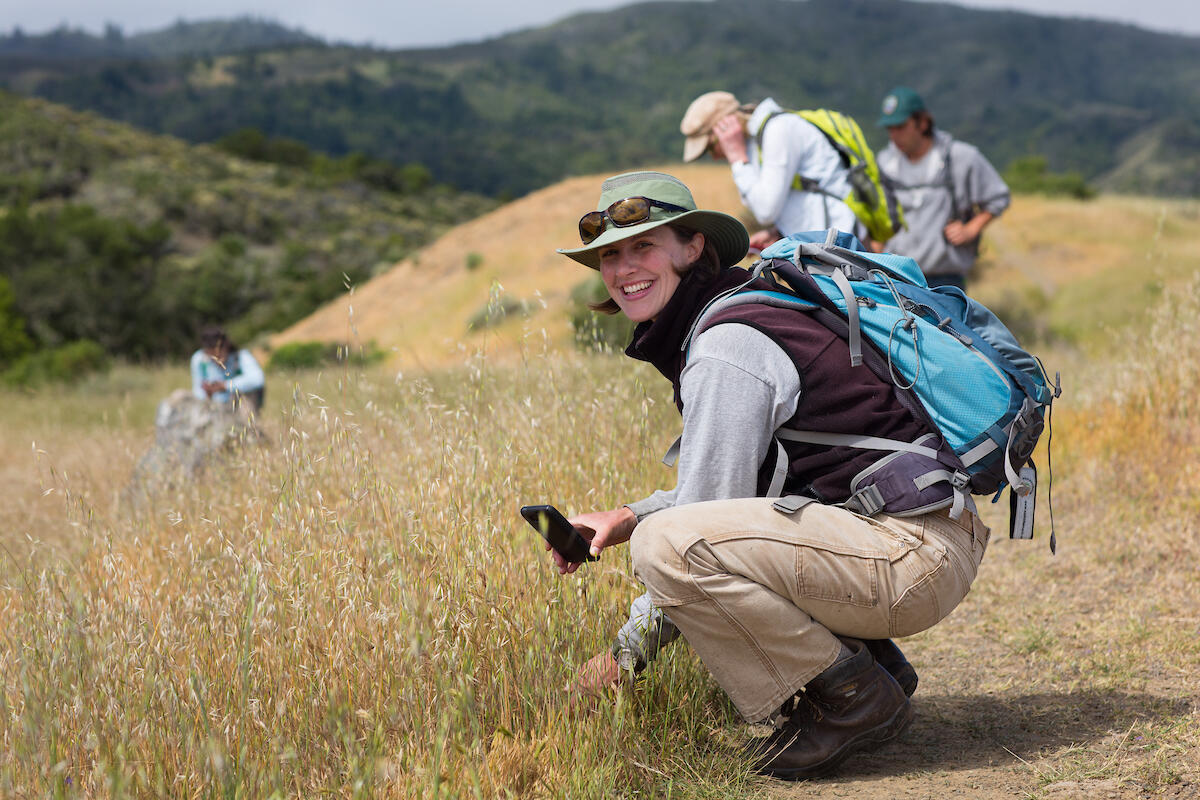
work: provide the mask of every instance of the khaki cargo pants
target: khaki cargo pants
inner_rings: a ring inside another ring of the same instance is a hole
[[[766,720],[787,699],[835,661],[841,646],[834,634],[870,639],[908,636],[930,627],[947,615],[967,595],[987,545],[990,530],[967,510],[954,522],[945,510],[916,517],[864,517],[840,508],[811,503],[789,515],[773,509],[772,499],[757,498],[694,503],[654,513],[637,525],[630,544],[635,573],[657,606],[666,611],[747,721]]]

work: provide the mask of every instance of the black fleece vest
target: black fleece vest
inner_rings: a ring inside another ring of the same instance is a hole
[[[737,323],[751,326],[768,336],[791,358],[801,379],[801,397],[795,414],[784,426],[823,432],[859,434],[911,441],[930,431],[898,401],[894,387],[878,378],[867,366],[851,367],[847,342],[802,311],[753,303],[735,306],[718,313],[705,323],[705,330],[719,324]],[[712,282],[685,279],[656,321],[640,325],[626,354],[653,363],[672,383],[675,401],[681,412],[680,375],[686,360],[682,342],[701,312],[715,296],[750,279],[748,272],[735,268],[722,271]],[[785,441],[789,467],[783,493],[812,496],[823,502],[835,503],[847,500],[851,479],[882,456],[877,451]],[[773,446],[758,474],[759,496],[765,495],[777,457]],[[773,288],[764,282],[757,282],[749,288]],[[735,414],[739,411],[732,407],[726,413]]]

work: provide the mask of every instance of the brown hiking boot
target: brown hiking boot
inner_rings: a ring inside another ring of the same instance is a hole
[[[794,699],[794,709],[781,726],[753,751],[756,771],[784,780],[796,780],[817,777],[831,772],[852,754],[875,749],[896,738],[913,719],[911,704],[898,684],[874,659],[860,640],[845,640],[851,655],[841,659],[812,680]]]

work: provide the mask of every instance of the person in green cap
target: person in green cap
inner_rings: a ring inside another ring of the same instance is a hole
[[[934,126],[933,118],[920,95],[910,87],[898,86],[885,96],[877,126],[887,128],[890,143],[877,157],[878,166],[904,209],[907,226],[886,243],[886,250],[913,258],[921,267],[930,286],[949,285],[965,288],[967,278],[976,260],[983,229],[1010,206],[1010,191],[1000,175],[976,147],[958,140]]]
[[[854,753],[872,750],[896,739],[911,721],[915,672],[905,687],[876,653],[890,638],[924,631],[949,613],[964,598],[983,558],[989,531],[969,509],[953,520],[948,509],[864,516],[837,505],[848,499],[850,482],[878,455],[858,448],[810,444],[775,435],[784,427],[914,440],[934,434],[899,399],[893,385],[866,368],[850,366],[848,343],[812,316],[758,294],[734,297],[740,290],[772,288],[736,265],[748,250],[749,236],[739,221],[721,212],[698,209],[686,184],[661,172],[633,172],[606,179],[598,203],[578,220],[582,246],[557,251],[598,272],[610,296],[597,310],[624,314],[636,324],[626,355],[653,365],[670,381],[682,420],[676,486],[614,509],[577,514],[570,521],[590,543],[591,554],[628,542],[633,568],[654,606],[667,614],[748,722],[775,722],[774,733],[752,741],[745,751],[755,770],[786,780],[829,774]],[[560,574],[574,573],[579,566],[550,551]]]

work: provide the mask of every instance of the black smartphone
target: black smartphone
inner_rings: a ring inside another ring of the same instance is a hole
[[[590,544],[569,522],[556,508],[550,505],[529,505],[521,508],[521,515],[568,562],[598,561],[598,557],[589,555]]]

